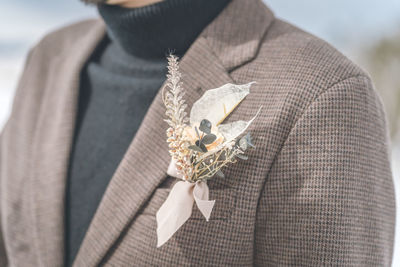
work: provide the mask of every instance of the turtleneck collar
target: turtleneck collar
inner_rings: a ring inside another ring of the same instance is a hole
[[[107,33],[110,39],[117,44],[127,53],[140,58],[164,58],[170,51],[181,57],[207,24],[211,22],[226,5],[231,0],[164,0],[164,1],[138,8],[126,8],[118,6],[103,4],[98,5],[98,9],[107,26]]]

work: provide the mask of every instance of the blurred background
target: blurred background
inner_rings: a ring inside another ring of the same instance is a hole
[[[400,135],[400,0],[296,0],[263,0],[273,10],[276,16],[288,21],[326,40],[343,53],[357,63],[371,75],[385,105],[390,129],[392,148],[392,165],[397,195],[397,222],[396,241],[393,266],[400,266]],[[10,111],[14,91],[22,69],[27,52],[40,38],[48,32],[64,25],[83,19],[97,16],[96,8],[87,6],[76,0],[44,0],[38,1],[24,0],[2,1],[0,21],[0,130],[6,121]]]

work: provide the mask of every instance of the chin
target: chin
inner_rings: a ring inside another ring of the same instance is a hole
[[[85,3],[88,4],[97,4],[104,3],[107,1],[105,0],[80,0],[80,1]]]

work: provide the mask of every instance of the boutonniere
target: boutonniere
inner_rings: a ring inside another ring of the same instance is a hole
[[[225,177],[222,170],[228,164],[235,163],[239,159],[247,160],[246,150],[254,147],[249,133],[245,134],[246,130],[256,117],[258,113],[248,121],[241,120],[225,124],[221,124],[225,119],[249,93],[249,89],[254,82],[242,85],[226,84],[218,88],[207,90],[202,97],[193,104],[189,118],[186,111],[187,105],[184,99],[184,92],[177,56],[172,55],[168,56],[168,67],[167,82],[163,90],[163,99],[166,109],[166,121],[170,127],[166,130],[171,160],[167,173],[171,176],[180,179],[172,188],[167,198],[156,214],[157,226],[157,247],[163,245],[191,216],[193,204],[195,203],[208,222],[216,200],[209,200],[209,191],[206,180],[216,177],[216,179]]]

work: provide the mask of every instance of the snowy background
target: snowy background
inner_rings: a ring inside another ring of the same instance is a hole
[[[359,64],[371,74],[378,89],[385,103],[391,128],[393,167],[396,191],[400,190],[400,139],[399,135],[400,121],[400,58],[400,0],[300,0],[265,0],[277,16],[291,22],[329,42]],[[0,130],[9,115],[14,92],[28,49],[34,45],[43,35],[54,29],[81,19],[98,16],[95,8],[86,6],[77,0],[43,0],[39,1],[23,0],[3,1],[1,6],[0,27]],[[400,247],[397,241],[395,249],[393,266],[400,266]],[[398,207],[400,208],[400,194],[398,194]],[[400,218],[397,223],[400,227]]]

